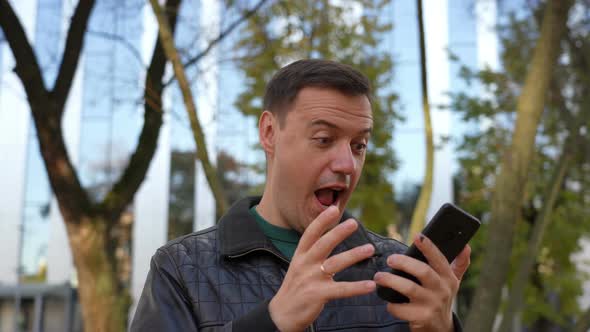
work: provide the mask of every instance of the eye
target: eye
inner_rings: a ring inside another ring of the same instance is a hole
[[[328,145],[332,142],[332,138],[330,137],[318,137],[314,138],[314,141],[318,143],[319,145],[323,146]]]
[[[353,151],[355,151],[357,153],[362,153],[366,150],[367,146],[365,143],[353,143],[352,146]]]

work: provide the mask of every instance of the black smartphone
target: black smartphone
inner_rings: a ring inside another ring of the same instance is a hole
[[[427,237],[437,246],[450,263],[455,259],[479,228],[481,224],[479,220],[451,203],[444,203],[421,233]],[[394,303],[405,303],[410,302],[408,298],[402,294],[390,288],[378,286],[377,291],[378,296],[386,301]],[[404,254],[416,259],[427,263],[427,260],[416,246],[413,243]],[[404,277],[420,284],[419,280],[415,277],[403,271],[392,269],[391,273]]]

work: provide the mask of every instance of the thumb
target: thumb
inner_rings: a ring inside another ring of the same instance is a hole
[[[452,263],[451,267],[454,273],[458,280],[461,280],[463,276],[470,264],[471,247],[467,244],[462,251],[455,259]]]

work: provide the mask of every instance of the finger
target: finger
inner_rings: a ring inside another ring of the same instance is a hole
[[[358,222],[353,219],[348,219],[327,232],[317,240],[315,244],[308,251],[311,259],[318,259],[322,261],[328,257],[335,247],[345,239],[352,234],[358,229]]]
[[[418,234],[414,239],[414,243],[426,258],[431,268],[438,273],[441,277],[445,278],[449,277],[453,275],[452,270],[449,263],[447,259],[433,242],[427,237],[422,234]]]
[[[327,286],[323,288],[324,294],[328,300],[332,300],[337,299],[346,298],[368,294],[374,292],[376,288],[376,283],[372,280],[362,280],[364,281],[346,282],[333,282]]]
[[[414,303],[411,302],[407,303],[387,303],[387,311],[395,317],[405,321],[412,322],[421,321],[422,316],[425,310],[424,309],[423,304]]]
[[[385,287],[393,289],[406,296],[412,302],[417,302],[428,298],[428,293],[424,287],[406,278],[387,272],[377,272],[374,276],[374,280],[376,284]]]
[[[415,327],[422,327],[425,325],[430,325],[433,321],[442,330],[448,331],[449,330],[453,330],[453,315],[451,310],[445,313],[438,311],[432,307],[426,306],[422,303],[413,303],[411,302],[407,303],[387,303],[387,311],[394,316],[402,320],[409,321],[413,331]],[[443,327],[448,324],[449,329]]]
[[[323,265],[325,270],[329,273],[336,273],[341,271],[359,262],[372,256],[375,250],[374,246],[371,244],[366,244],[346,251],[333,256],[324,261]]]
[[[458,280],[462,280],[463,276],[470,264],[470,260],[471,248],[469,245],[466,245],[460,254],[454,260],[451,265],[452,270],[454,274]]]
[[[298,245],[296,252],[301,251],[306,251],[313,246],[316,242],[329,228],[337,223],[337,219],[339,215],[339,211],[336,206],[332,205],[318,215],[310,224],[303,233]]]
[[[441,278],[437,272],[430,266],[428,264],[421,261],[405,255],[393,254],[387,258],[387,264],[391,267],[405,272],[415,277],[427,288],[438,288],[441,282]]]

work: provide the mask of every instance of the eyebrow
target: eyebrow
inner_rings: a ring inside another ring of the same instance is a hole
[[[314,120],[310,123],[309,127],[313,127],[324,126],[335,129],[341,129],[340,127],[333,123],[322,119],[316,119],[318,120]],[[364,134],[370,134],[372,131],[372,127],[368,127],[359,131],[359,133]]]

